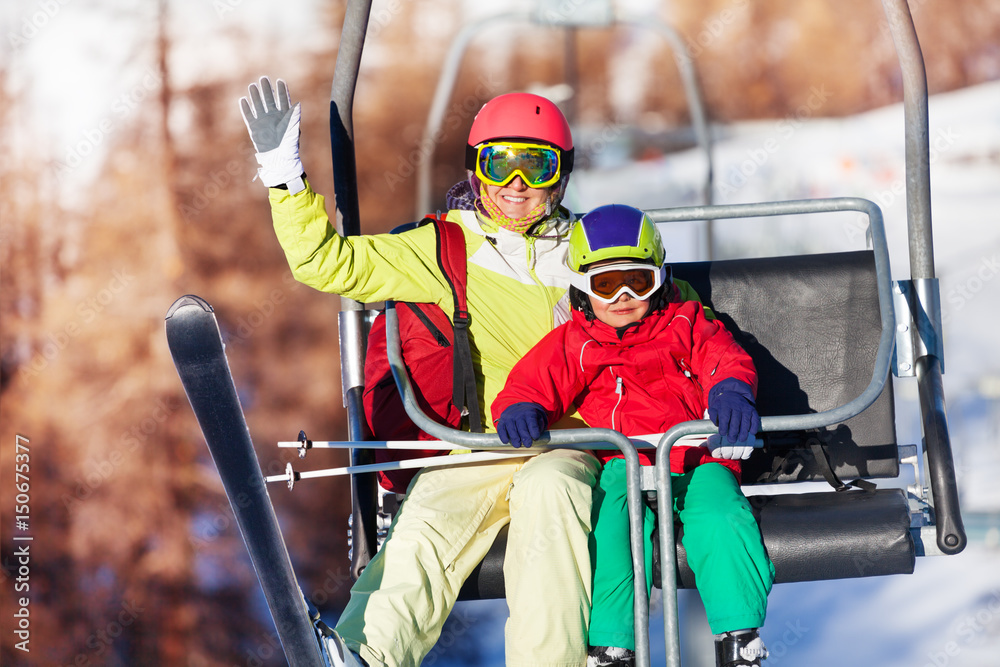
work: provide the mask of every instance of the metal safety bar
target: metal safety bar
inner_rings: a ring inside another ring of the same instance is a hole
[[[836,408],[812,414],[762,417],[761,431],[792,431],[818,428],[840,423],[864,411],[880,396],[889,375],[895,338],[895,316],[892,298],[888,247],[881,210],[871,201],[858,197],[703,207],[688,207],[647,211],[656,222],[671,222],[706,219],[721,219],[852,211],[867,214],[875,262],[878,298],[882,330],[870,383],[862,393],[850,401]],[[716,432],[717,428],[707,419],[677,424],[666,432],[658,445],[656,468],[656,485],[659,498],[658,510],[661,568],[661,585],[664,604],[664,630],[668,665],[680,666],[679,637],[679,623],[676,600],[677,584],[673,576],[676,544],[673,530],[672,485],[669,467],[670,450],[681,436]]]
[[[634,610],[636,622],[636,664],[642,667],[649,666],[649,638],[648,633],[649,617],[644,558],[643,517],[640,481],[640,465],[635,445],[620,432],[608,429],[567,429],[547,432],[535,444],[540,447],[553,446],[583,450],[616,447],[624,454],[627,476],[627,498],[633,570],[635,574],[634,594]],[[453,429],[435,422],[423,412],[417,403],[402,357],[397,315],[391,304],[386,304],[386,321],[387,357],[407,414],[420,429],[446,443],[474,449],[510,449],[510,445],[502,444],[496,434],[474,433]],[[428,448],[447,448],[443,445],[433,447],[429,443]]]
[[[923,57],[907,0],[881,0],[902,73],[905,138],[906,198],[911,279],[918,294],[937,293],[931,214],[930,161],[927,83]],[[935,517],[937,549],[944,554],[957,554],[965,548],[967,540],[961,515],[941,376],[944,372],[940,300],[917,299],[913,304],[923,312],[915,313],[914,321],[925,322],[926,326],[911,328],[914,349],[921,352],[914,364],[919,390],[924,447]]]
[[[677,222],[706,219],[710,220],[855,211],[867,215],[875,263],[878,299],[882,329],[871,381],[863,393],[849,403],[832,410],[793,417],[767,417],[774,431],[781,425],[787,430],[797,430],[815,428],[841,422],[861,412],[877,399],[889,374],[895,340],[895,319],[888,248],[881,210],[875,203],[863,198],[830,198],[823,199],[726,205],[685,207],[648,210],[647,214],[656,222]]]
[[[648,214],[656,222],[672,222],[852,211],[863,213],[868,217],[874,254],[882,330],[871,382],[857,398],[834,409],[812,414],[762,418],[762,431],[803,430],[840,423],[860,413],[879,397],[888,378],[895,339],[895,317],[892,299],[888,249],[881,211],[872,201],[858,198],[830,199],[649,210]],[[570,429],[547,432],[537,443],[541,446],[559,446],[580,449],[598,449],[603,441],[619,447],[625,455],[627,471],[627,495],[635,593],[636,666],[649,666],[648,597],[646,593],[640,469],[634,445],[621,433],[607,429]],[[681,436],[717,433],[718,429],[708,419],[680,423],[665,433],[658,444],[656,483],[662,501],[658,503],[661,553],[661,584],[664,602],[665,641],[669,665],[680,665],[676,578],[667,574],[674,571],[675,548],[673,531],[666,527],[673,526],[671,482],[669,472],[669,450]],[[387,356],[407,413],[418,427],[442,441],[475,449],[507,448],[495,434],[475,434],[440,425],[422,412],[417,402],[402,358],[397,318],[393,308],[386,308]]]

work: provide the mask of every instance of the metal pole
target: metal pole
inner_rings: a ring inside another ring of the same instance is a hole
[[[706,156],[706,167],[705,180],[702,187],[702,204],[707,205],[713,204],[714,176],[714,165],[711,140],[703,97],[693,60],[688,53],[685,42],[671,25],[658,20],[640,19],[631,19],[621,21],[637,28],[657,30],[671,46],[683,86],[691,119],[692,127],[698,145]],[[713,220],[704,220],[702,241],[705,260],[713,260]]]
[[[414,216],[418,220],[431,211],[431,174],[437,146],[441,139],[442,127],[447,106],[456,82],[463,55],[473,37],[480,35],[482,30],[501,21],[530,21],[530,13],[510,13],[485,18],[469,24],[462,28],[453,40],[444,61],[432,101],[420,147],[421,158],[417,167],[417,196]],[[488,88],[485,92],[492,96],[494,91]]]
[[[904,102],[907,218],[911,275],[915,297],[911,305],[914,321],[919,324],[912,332],[917,358],[915,362],[920,399],[922,426],[934,507],[938,549],[947,554],[954,554],[963,550],[967,542],[961,515],[941,377],[943,373],[943,350],[939,293],[934,264],[930,193],[928,107],[926,75],[922,54],[908,5],[906,0],[883,0],[883,5],[902,71]]]
[[[924,433],[924,445],[929,464],[927,474],[931,487],[932,500],[935,511],[936,540],[939,550],[945,554],[952,555],[961,552],[968,543],[960,510],[955,470],[947,424],[942,378],[938,361],[934,356],[929,355],[916,360],[916,369]]]
[[[926,76],[923,57],[906,0],[881,0],[897,53],[903,77],[906,175],[906,193],[911,271],[912,279],[935,278],[930,197],[928,107]]]
[[[335,197],[337,208],[342,217],[342,234],[347,235],[359,235],[360,229],[357,179],[354,144],[353,119],[353,102],[372,0],[349,0],[343,26],[331,90],[330,105],[330,125]]]
[[[330,127],[335,199],[340,216],[343,236],[360,235],[359,203],[353,125],[353,102],[372,0],[349,0],[343,26],[331,90],[330,109]],[[348,437],[353,440],[364,440],[367,435],[361,396],[363,390],[365,337],[364,304],[342,297],[339,324],[343,396],[348,418]],[[377,550],[374,530],[365,531],[364,516],[373,516],[377,502],[375,478],[373,474],[351,476],[353,526],[352,575],[356,578]],[[373,462],[372,452],[365,450],[351,450],[350,465],[364,465]]]

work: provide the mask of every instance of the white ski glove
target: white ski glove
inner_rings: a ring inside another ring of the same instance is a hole
[[[748,440],[736,443],[731,442],[720,434],[712,434],[706,441],[705,446],[711,450],[711,455],[715,458],[734,460],[745,460],[749,458],[753,451],[753,446],[755,439],[749,437]]]
[[[304,171],[299,155],[299,144],[301,109],[299,102],[292,107],[286,83],[282,79],[277,80],[277,100],[268,77],[261,77],[259,84],[248,85],[249,97],[240,98],[241,111],[256,150],[256,159],[261,166],[258,170],[258,176],[265,186],[272,187],[287,184],[291,194],[295,194],[305,188],[302,179]]]

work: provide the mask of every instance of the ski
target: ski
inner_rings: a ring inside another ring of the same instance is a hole
[[[176,300],[166,314],[165,327],[170,353],[219,473],[268,605],[288,662],[293,667],[321,667],[326,664],[311,616],[318,619],[318,614],[311,614],[297,581],[262,474],[227,360],[220,330],[212,307],[200,297],[188,295]]]

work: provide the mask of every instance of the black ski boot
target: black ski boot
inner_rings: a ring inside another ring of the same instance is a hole
[[[761,667],[761,661],[767,658],[768,652],[759,636],[757,629],[742,631],[728,632],[717,638],[715,643],[717,667]]]

